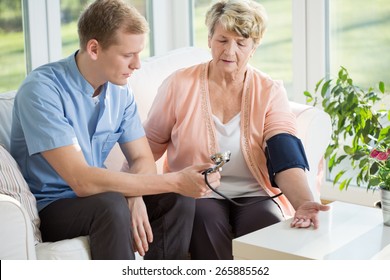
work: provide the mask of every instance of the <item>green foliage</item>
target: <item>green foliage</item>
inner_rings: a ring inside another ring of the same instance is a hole
[[[22,16],[21,1],[19,0],[0,0],[0,33],[15,32],[21,31],[22,29]]]
[[[64,24],[71,22],[78,18],[81,12],[87,4],[91,2],[90,0],[61,0],[61,22]]]
[[[346,178],[346,170],[337,171],[333,181],[333,185],[339,183],[340,190],[347,189],[353,179],[355,179],[358,186],[366,186],[368,189],[377,187],[378,165],[370,157],[371,150],[375,147],[390,147],[389,122],[389,110],[380,107],[380,101],[386,96],[384,82],[379,82],[377,90],[373,88],[365,90],[355,85],[346,68],[342,67],[339,70],[337,79],[329,79],[323,78],[316,84],[315,91],[315,95],[305,90],[304,94],[308,103],[314,106],[321,105],[325,112],[329,114],[332,122],[332,130],[331,141],[326,149],[325,156],[327,160],[328,168],[330,172],[337,166],[346,161],[350,161],[352,170],[357,171],[355,178]]]

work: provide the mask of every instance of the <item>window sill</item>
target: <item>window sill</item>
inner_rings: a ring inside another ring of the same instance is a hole
[[[380,200],[380,195],[378,191],[366,190],[365,188],[361,188],[353,186],[348,186],[348,190],[344,190],[340,191],[337,185],[333,186],[332,182],[326,180],[321,187],[321,200],[328,201],[339,201],[351,203],[360,205],[373,207],[376,202]]]

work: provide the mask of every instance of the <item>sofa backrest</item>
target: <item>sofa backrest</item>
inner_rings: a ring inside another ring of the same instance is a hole
[[[209,60],[211,57],[210,52],[206,49],[191,47],[185,47],[187,48],[182,48],[171,51],[164,55],[151,57],[143,61],[139,70],[135,71],[129,79],[129,85],[133,90],[139,111],[142,121],[146,119],[149,109],[151,106],[158,89],[162,82],[172,73],[176,70]]]
[[[211,56],[208,50],[194,47],[189,47],[174,50],[164,55],[152,57],[147,59],[142,62],[141,69],[137,70],[129,79],[129,85],[133,90],[142,122],[146,119],[149,110],[159,87],[163,80],[175,70],[209,60]],[[310,186],[313,190],[313,194],[317,192],[323,176],[318,176],[323,170],[321,159],[330,140],[331,126],[329,115],[317,108],[310,106],[293,102],[289,102],[293,111],[297,117],[298,129],[298,136],[302,141],[306,151],[311,170],[307,173]],[[15,91],[0,94],[0,144],[4,145],[9,151],[13,100],[14,100]],[[124,157],[118,145],[116,145],[106,160],[107,169],[120,170],[124,161]],[[161,172],[161,160],[157,165]],[[316,198],[320,196],[315,194]]]
[[[209,60],[211,56],[210,52],[206,49],[191,47],[186,47],[173,50],[164,55],[151,57],[142,61],[141,68],[133,73],[128,82],[134,93],[140,117],[143,122],[146,118],[158,89],[162,82],[172,73],[176,70]],[[108,169],[119,170],[122,168],[122,164],[125,158],[121,152],[118,144],[117,143],[105,162]],[[164,157],[157,162],[158,171],[162,173],[162,164]]]

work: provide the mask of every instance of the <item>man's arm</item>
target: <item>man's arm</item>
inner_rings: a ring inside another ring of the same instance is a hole
[[[120,145],[122,151],[125,156],[129,166],[129,173],[138,174],[156,174],[157,172],[156,165],[149,145],[145,136],[139,139],[131,142],[127,142]]]
[[[149,248],[149,243],[153,242],[153,234],[151,226],[149,222],[146,206],[141,195],[136,197],[127,197],[129,208],[131,212],[133,230],[133,234],[135,250],[138,251],[141,256],[145,255]],[[125,143],[120,145],[122,151],[125,156],[129,166],[128,172],[135,174],[156,174],[157,172],[155,162],[149,145],[145,136],[137,140]]]
[[[43,156],[56,171],[68,184],[73,189],[77,195],[81,197],[109,191],[119,192],[123,194],[127,197],[172,192],[178,193],[187,196],[197,198],[201,197],[208,193],[208,189],[203,179],[202,171],[212,166],[212,164],[202,164],[190,167],[178,172],[169,173],[164,175],[150,174],[133,174],[115,171],[89,166],[85,159],[81,150],[77,144],[74,144],[42,152]],[[209,178],[218,184],[219,174],[215,174]],[[134,170],[140,168],[138,164],[131,164]],[[129,160],[134,161],[134,157]]]

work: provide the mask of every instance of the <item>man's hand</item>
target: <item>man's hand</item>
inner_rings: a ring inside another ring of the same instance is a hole
[[[321,211],[327,211],[331,208],[329,206],[318,203],[313,201],[308,201],[310,202],[306,202],[299,206],[295,213],[294,218],[291,224],[291,227],[301,228],[305,228],[309,227],[313,225],[315,229],[318,228],[319,223],[318,218],[318,212]]]
[[[204,179],[202,172],[211,167],[212,167],[212,164],[202,164],[200,165],[196,165],[188,167],[178,172],[179,176],[179,181],[177,182],[178,188],[177,193],[181,194],[181,195],[195,198],[199,198],[207,195],[213,192],[207,186]],[[218,187],[220,184],[220,172],[213,172],[208,175],[208,181],[212,187]]]
[[[132,217],[133,234],[134,246],[134,251],[137,251],[143,257],[149,248],[149,243],[153,242],[153,235],[151,227],[148,219],[147,210],[142,197],[130,197],[126,199],[128,200],[128,204]]]

